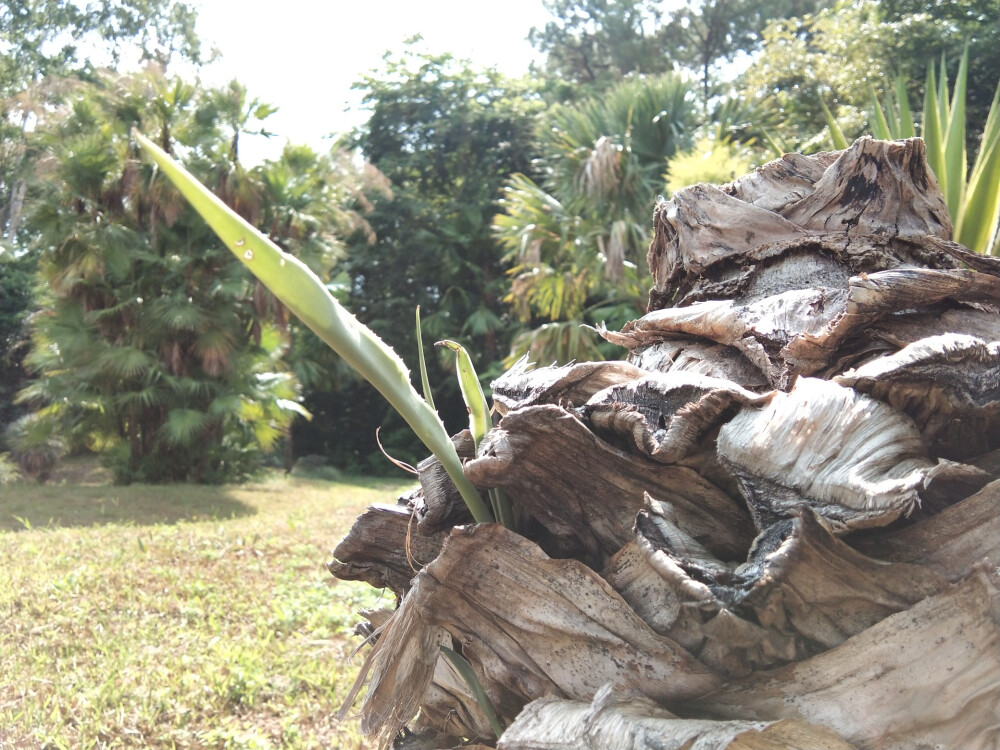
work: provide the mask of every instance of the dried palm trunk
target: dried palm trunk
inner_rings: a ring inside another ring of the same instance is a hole
[[[888,143],[862,139],[846,152],[784,157],[729,185],[689,187],[656,207],[649,261],[654,281],[647,315],[604,337],[628,348],[628,361],[533,369],[523,362],[493,384],[500,421],[466,463],[466,475],[480,488],[502,487],[519,515],[519,534],[494,526],[466,527],[461,501],[432,460],[421,465],[421,489],[393,506],[370,509],[336,551],[332,572],[393,589],[400,601],[392,616],[372,615],[373,644],[344,714],[369,680],[361,712],[364,730],[385,745],[443,749],[472,741],[509,750],[572,748],[891,749],[1000,748],[1000,264],[950,242],[951,221],[918,139]],[[462,655],[477,678],[470,683],[442,654],[442,646]],[[489,709],[506,728],[498,741]]]

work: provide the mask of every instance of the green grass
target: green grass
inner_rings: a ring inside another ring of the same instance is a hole
[[[324,568],[329,552],[367,503],[392,500],[404,486],[400,482],[365,480],[325,482],[276,476],[255,484],[223,487],[153,486],[6,485],[0,489],[0,748],[365,748],[355,723],[339,724],[332,718],[357,670],[346,660],[357,640],[351,634],[357,608],[375,606],[380,594],[366,585],[337,582]]]

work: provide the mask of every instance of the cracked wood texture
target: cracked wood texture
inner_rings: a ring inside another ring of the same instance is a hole
[[[468,436],[455,436],[469,478],[479,489],[502,488],[514,506],[518,529],[471,524],[454,486],[432,458],[420,465],[421,487],[392,506],[370,508],[336,551],[332,572],[393,589],[396,611],[367,613],[370,650],[342,714],[362,695],[363,729],[383,747],[435,750],[464,746],[517,750],[586,748],[778,750],[1000,750],[1000,260],[976,256],[950,240],[951,223],[919,139],[884,143],[864,138],[845,151],[783,157],[727,185],[691,187],[656,205],[649,260],[653,281],[648,314],[603,337],[627,348],[627,361],[535,368],[522,360],[493,384],[497,422],[474,454]],[[463,656],[476,678],[474,686],[443,655],[442,646]],[[506,730],[498,738],[476,693],[481,688]]]

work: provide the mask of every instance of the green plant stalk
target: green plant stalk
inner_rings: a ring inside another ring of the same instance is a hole
[[[494,520],[475,487],[465,476],[459,456],[438,415],[411,385],[405,364],[392,349],[337,302],[317,276],[301,261],[286,253],[227,206],[160,148],[138,132],[134,132],[135,139],[226,245],[275,296],[379,391],[401,415],[427,447],[438,459],[459,490],[476,522],[489,522]]]
[[[445,340],[435,343],[455,352],[460,387],[470,418],[470,431],[477,451],[482,440],[492,426],[489,407],[470,356],[465,348],[458,343],[450,340]],[[498,488],[489,489],[489,495],[494,514],[497,520],[509,529],[514,530],[514,522],[513,513],[509,499]]]
[[[424,398],[432,409],[436,409],[431,388],[430,388],[424,352],[421,326],[420,307],[418,304],[415,313],[416,339],[419,365],[422,387]]]
[[[485,692],[477,676],[468,661],[452,649],[440,645],[440,650],[449,660],[469,687],[473,695],[485,714],[498,740],[502,736],[504,728],[491,701]]]

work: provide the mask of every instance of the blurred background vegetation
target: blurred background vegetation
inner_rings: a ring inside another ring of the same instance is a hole
[[[416,367],[413,309],[422,309],[424,345],[448,338],[465,344],[486,384],[522,353],[543,364],[618,356],[584,326],[619,326],[645,310],[646,258],[654,200],[691,183],[726,181],[787,151],[816,152],[834,147],[824,105],[848,140],[871,131],[872,102],[895,94],[899,79],[919,123],[929,64],[944,65],[952,81],[966,49],[965,132],[970,158],[979,150],[1000,72],[1000,11],[995,0],[841,0],[689,0],[686,4],[631,0],[545,0],[551,21],[526,32],[538,53],[530,74],[516,80],[446,54],[427,54],[414,46],[387,52],[382,66],[356,82],[369,119],[323,153],[292,144],[277,158],[250,165],[241,160],[240,137],[267,132],[274,103],[258,101],[239,81],[215,89],[173,74],[179,64],[198,66],[204,60],[192,6],[169,0],[105,0],[82,6],[69,0],[18,0],[0,5],[0,454],[26,476],[43,478],[62,454],[98,453],[119,482],[224,482],[244,479],[265,465],[290,467],[301,456],[321,456],[341,471],[395,473],[376,446],[376,427],[387,453],[412,464],[423,452],[399,417],[241,269],[178,195],[141,159],[129,136],[133,126],[150,136],[277,243],[309,264],[344,304]],[[467,422],[451,359],[436,349],[428,364],[438,407],[452,432]],[[118,63],[125,48],[141,51],[142,67]],[[996,251],[995,218],[991,232],[986,250]]]

